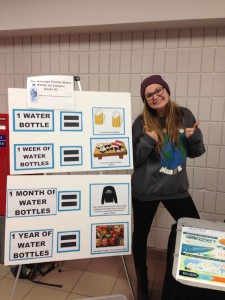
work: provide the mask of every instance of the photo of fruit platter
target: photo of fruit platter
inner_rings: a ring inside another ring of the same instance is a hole
[[[115,156],[119,156],[119,158],[123,159],[123,155],[127,155],[127,151],[126,146],[123,141],[117,140],[113,141],[115,142],[109,142],[97,143],[94,151],[93,156],[99,158],[97,159],[101,159],[104,157]]]
[[[124,246],[124,225],[104,225],[100,226],[97,226],[96,229],[96,247],[107,247],[120,246]]]

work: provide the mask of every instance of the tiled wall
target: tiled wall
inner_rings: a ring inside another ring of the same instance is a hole
[[[132,117],[133,119],[142,111],[142,103],[139,96],[139,92],[141,80],[152,73],[162,74],[170,86],[172,96],[178,103],[191,109],[200,123],[200,127],[203,133],[207,151],[202,157],[192,160],[188,160],[188,172],[191,192],[202,218],[211,220],[224,221],[225,217],[225,28],[196,28],[192,29],[180,29],[139,32],[76,34],[72,35],[52,36],[17,37],[0,38],[0,112],[7,112],[7,87],[25,88],[27,76],[56,74],[71,75],[80,75],[82,90],[131,92],[132,100]],[[158,210],[149,238],[149,246],[166,249],[169,229],[173,221],[162,205]]]

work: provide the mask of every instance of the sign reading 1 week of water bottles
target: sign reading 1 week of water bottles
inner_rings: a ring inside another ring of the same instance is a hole
[[[14,174],[68,172],[89,171],[97,171],[109,169],[132,169],[133,165],[132,153],[131,149],[132,145],[131,128],[131,101],[129,93],[98,92],[93,92],[73,91],[73,76],[43,76],[41,77],[32,77],[28,78],[27,89],[10,89],[8,94],[9,112],[10,145],[10,173]]]

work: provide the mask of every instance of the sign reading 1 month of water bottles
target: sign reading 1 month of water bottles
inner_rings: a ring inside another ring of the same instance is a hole
[[[101,175],[56,175],[50,176],[46,175],[37,175],[29,176],[21,175],[19,176],[8,176],[7,181],[7,189],[5,241],[5,265],[10,265],[51,261],[67,260],[94,257],[122,255],[131,253],[131,234],[130,179],[130,175],[109,175],[105,176]]]
[[[131,128],[131,101],[129,93],[93,92],[71,91],[71,78],[60,76],[44,76],[42,77],[34,77],[28,78],[27,89],[9,89],[9,110],[10,150],[10,173],[15,174],[67,172],[86,171],[96,171],[108,169],[132,169],[133,165],[132,153],[131,149],[132,145]]]

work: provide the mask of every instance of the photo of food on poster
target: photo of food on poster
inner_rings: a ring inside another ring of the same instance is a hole
[[[128,228],[127,223],[104,223],[102,224],[92,224],[92,253],[95,254],[99,254],[108,252],[109,253],[114,253],[119,252],[128,251],[128,244],[129,246],[128,239],[129,235],[128,234]]]
[[[130,188],[129,184],[125,183],[121,183],[119,184],[111,182],[96,184],[90,184],[90,216],[117,215],[126,215],[130,214]]]
[[[129,153],[130,145],[129,138],[124,137],[119,139],[117,138],[107,138],[96,139],[98,138],[91,139],[92,164],[91,162],[91,164],[92,168],[111,168],[117,166],[118,168],[125,167],[129,167],[131,163],[130,158],[130,151]]]

